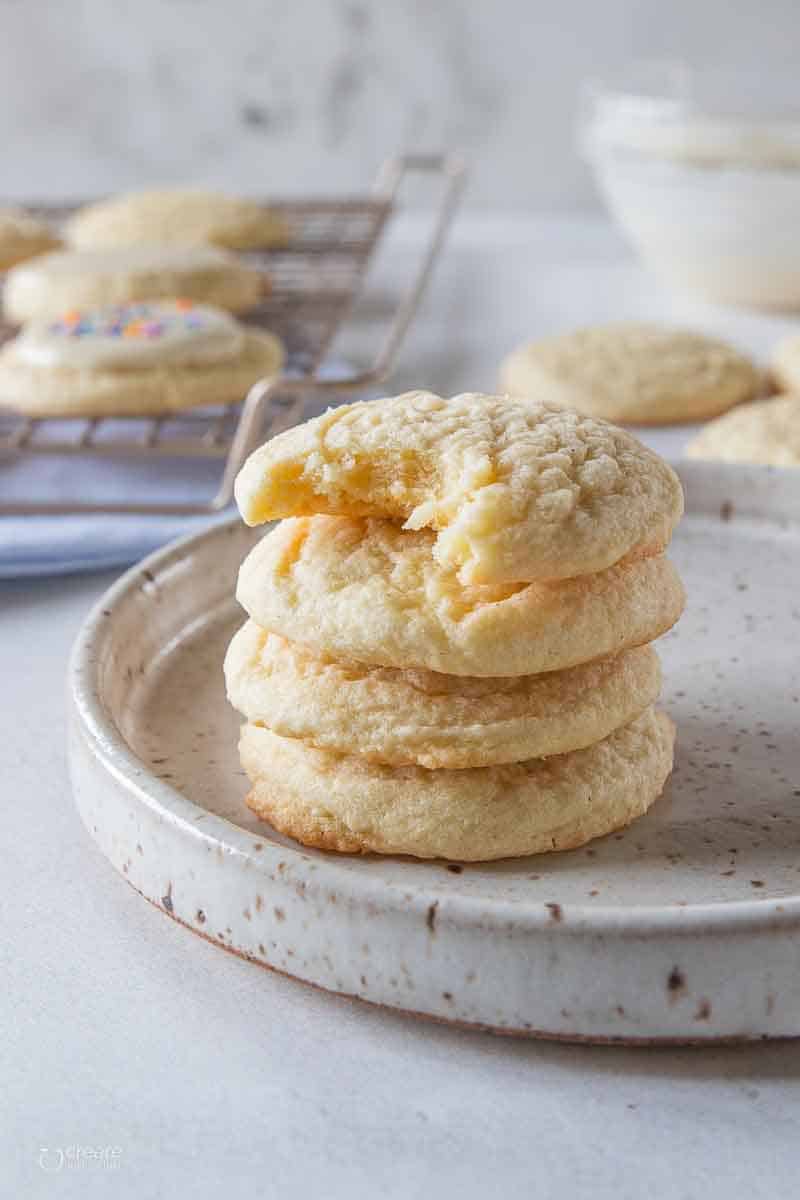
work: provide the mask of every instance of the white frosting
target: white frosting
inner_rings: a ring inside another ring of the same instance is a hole
[[[65,314],[59,319],[35,321],[28,324],[13,343],[15,355],[19,361],[35,367],[99,368],[134,369],[168,365],[218,363],[235,357],[243,347],[244,331],[230,314],[211,307],[169,301],[132,304]]]

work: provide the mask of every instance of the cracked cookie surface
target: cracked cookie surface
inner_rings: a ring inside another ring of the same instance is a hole
[[[317,514],[383,518],[402,524],[406,530],[433,530],[432,553],[443,568],[456,570],[463,584],[488,584],[571,578],[604,570],[630,555],[658,554],[664,549],[683,510],[682,490],[676,475],[666,463],[625,431],[549,403],[470,393],[447,399],[420,390],[392,398],[343,406],[275,437],[249,457],[236,481],[236,498],[245,521],[252,525],[276,518]]]

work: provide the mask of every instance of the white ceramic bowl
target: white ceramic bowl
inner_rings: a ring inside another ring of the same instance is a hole
[[[587,88],[580,129],[581,146],[610,209],[644,259],[664,277],[683,289],[715,301],[778,309],[800,307],[800,105],[787,80],[689,69],[675,64],[640,68],[623,87],[592,84]]]

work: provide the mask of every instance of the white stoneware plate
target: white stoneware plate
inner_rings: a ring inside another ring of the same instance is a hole
[[[341,856],[306,850],[257,820],[243,804],[246,785],[236,754],[237,718],[225,702],[221,670],[224,647],[241,617],[232,598],[236,569],[255,536],[235,521],[173,545],[124,575],[91,614],[75,647],[71,670],[71,773],[80,814],[101,849],[137,890],[190,929],[242,955],[321,987],[430,1017],[515,1033],[580,1040],[697,1041],[800,1035],[800,473],[685,463],[688,510],[671,551],[687,583],[690,605],[679,626],[661,641],[666,683],[664,702],[678,724],[677,767],[669,787],[650,813],[626,831],[576,851],[480,866]]]

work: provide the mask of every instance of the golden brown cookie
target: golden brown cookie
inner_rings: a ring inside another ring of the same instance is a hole
[[[562,405],[594,417],[643,425],[691,422],[713,417],[739,403],[753,399],[763,387],[763,375],[750,360],[723,341],[697,332],[656,325],[628,322],[584,328],[524,345],[507,357],[500,368],[500,387],[508,393]]]
[[[676,622],[686,600],[676,570],[664,556],[636,559],[597,573],[552,582],[528,584],[462,585],[455,570],[442,567],[433,556],[435,535],[429,531],[407,532],[391,522],[319,516],[284,520],[263,537],[246,558],[239,573],[237,597],[255,623],[320,653],[373,665],[418,668],[465,676],[521,676],[566,668],[652,641]]]
[[[551,758],[464,770],[428,770],[418,766],[388,767],[318,749],[250,724],[243,727],[240,745],[241,762],[253,785],[247,801],[251,809],[281,832],[311,846],[353,853],[405,854],[423,858],[481,861],[570,849],[621,828],[646,812],[661,792],[673,766],[674,725],[666,715],[650,708],[633,722],[587,748]]]
[[[427,392],[413,392],[393,398],[343,406],[276,436],[249,457],[236,480],[236,499],[243,517],[249,525],[281,517],[322,513],[359,517],[381,517],[402,523],[407,530],[436,530],[434,556],[443,567],[457,569],[462,583],[496,583],[567,578],[601,571],[632,553],[661,553],[684,509],[678,477],[662,459],[623,430],[547,403],[468,393],[447,400]]]
[[[236,633],[226,656],[225,671],[229,701],[252,723],[262,724],[281,736],[306,740],[317,747],[390,765],[417,764],[431,769],[475,767],[564,753],[589,746],[632,720],[657,699],[660,686],[659,658],[651,647],[641,647],[570,669],[541,675],[490,679],[453,676],[424,670],[371,667],[318,655],[248,622]]]

